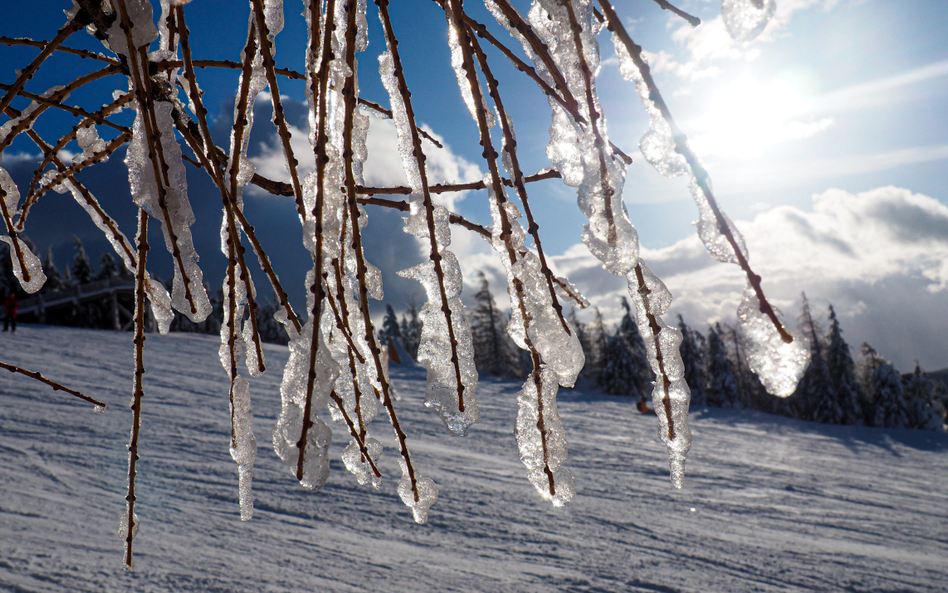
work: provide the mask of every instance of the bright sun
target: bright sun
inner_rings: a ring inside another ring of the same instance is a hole
[[[749,76],[745,76],[732,83],[720,86],[708,100],[706,114],[696,121],[692,141],[695,151],[702,155],[747,159],[759,157],[766,149],[783,142],[809,137],[828,128],[834,122],[829,118],[803,123],[810,118],[805,117],[811,106],[799,93],[796,86],[789,81],[778,79],[763,84]]]

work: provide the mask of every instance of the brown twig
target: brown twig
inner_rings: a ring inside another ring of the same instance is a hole
[[[669,393],[669,388],[671,384],[666,368],[659,337],[662,327],[659,321],[651,311],[651,306],[649,299],[651,291],[646,284],[641,263],[637,263],[634,269],[637,286],[636,290],[644,305],[644,309],[650,332],[649,336],[653,343],[658,368],[656,372],[656,386],[660,380],[663,392],[662,403],[662,410],[666,420],[668,429],[667,438],[670,442],[676,439],[676,428],[672,413],[671,401]]]
[[[82,28],[83,24],[76,19],[72,19],[65,24],[58,32],[55,38],[44,46],[40,53],[31,63],[21,70],[14,83],[4,96],[0,97],[0,113],[2,113],[10,104],[13,99],[38,69],[44,60],[50,56],[57,47],[71,35]]]
[[[116,65],[121,64],[118,60],[84,49],[79,49],[61,45],[54,47],[55,51],[73,54],[85,59],[90,59]],[[28,38],[13,38],[5,36],[0,36],[0,44],[4,44],[10,46],[30,46],[44,49],[48,47],[51,42],[45,41],[38,41]]]
[[[138,451],[138,443],[141,424],[141,405],[144,394],[143,389],[145,326],[146,261],[149,248],[147,237],[148,215],[142,208],[139,212],[138,245],[138,262],[136,278],[135,333],[133,341],[135,348],[135,368],[133,397],[131,405],[133,420],[129,443],[128,487],[126,496],[127,510],[125,520],[127,531],[125,535],[125,567],[132,569],[133,542],[136,520],[134,509],[136,501],[135,489],[136,465],[139,458]]]
[[[95,405],[103,410],[107,408],[106,404],[95,399],[47,378],[37,371],[32,371],[10,364],[0,361],[0,369],[4,369],[14,373],[18,373],[48,385],[55,391],[63,391]]]
[[[698,27],[701,23],[700,18],[694,16],[673,5],[666,0],[654,0],[654,2],[660,6],[663,10],[667,10],[686,20],[692,27]],[[762,0],[756,0],[756,2],[762,2]],[[761,9],[761,6],[757,7]]]

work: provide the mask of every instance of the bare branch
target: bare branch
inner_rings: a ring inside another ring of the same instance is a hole
[[[95,405],[102,410],[106,409],[106,404],[95,399],[47,378],[37,371],[32,371],[10,364],[0,361],[0,369],[4,369],[14,373],[18,373],[46,384],[53,388],[54,391],[63,391]]]

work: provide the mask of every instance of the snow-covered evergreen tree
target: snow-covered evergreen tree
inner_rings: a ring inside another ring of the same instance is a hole
[[[95,277],[97,279],[105,279],[118,277],[120,274],[119,267],[111,253],[104,251],[100,259],[100,267],[98,272]]]
[[[601,312],[597,306],[594,310],[594,317],[592,322],[587,328],[587,339],[589,343],[589,351],[584,353],[586,356],[586,362],[584,370],[586,376],[592,378],[597,384],[602,385],[602,376],[604,368],[604,364],[605,354],[608,348],[608,341],[609,337],[604,324]]]
[[[412,357],[417,357],[421,336],[422,323],[419,317],[416,299],[413,294],[409,299],[409,305],[402,318],[400,324],[400,331],[405,348]]]
[[[621,303],[624,313],[617,328],[616,336],[620,338],[628,354],[632,368],[632,378],[639,393],[647,394],[651,392],[651,385],[654,375],[649,365],[644,341],[640,333],[632,312],[631,307],[626,298],[622,296]]]
[[[63,280],[54,262],[52,246],[47,249],[46,256],[42,262],[42,266],[47,278],[42,290],[45,292],[54,292],[62,290],[65,285]]]
[[[825,356],[827,370],[833,382],[838,404],[842,413],[840,423],[845,424],[864,424],[863,414],[860,405],[861,397],[855,371],[855,363],[852,357],[849,345],[842,336],[842,331],[838,318],[832,305],[829,305],[829,312],[830,328],[826,339]]]
[[[506,333],[507,316],[496,307],[495,299],[490,291],[489,283],[485,275],[481,273],[481,287],[474,297],[475,304],[470,314],[470,322],[475,364],[479,372],[486,373],[505,378],[522,378],[519,350]]]
[[[707,396],[708,405],[723,407],[735,407],[739,401],[739,388],[731,362],[728,357],[728,352],[722,336],[725,333],[718,322],[713,327],[709,327],[707,342],[708,346],[707,367]]]
[[[870,426],[887,427],[908,427],[908,415],[903,386],[900,374],[891,363],[878,354],[869,344],[863,343],[861,349],[862,355],[860,379],[864,400],[862,404],[866,424]]]
[[[90,282],[94,275],[94,271],[82,242],[78,236],[74,236],[75,253],[71,268],[72,277],[75,283],[80,284],[84,284]]]
[[[390,304],[386,304],[386,313],[383,319],[382,327],[379,331],[379,340],[382,345],[387,345],[390,339],[401,341],[401,332],[396,314],[393,308]]]
[[[692,329],[684,322],[683,318],[679,313],[678,318],[678,328],[683,338],[680,347],[680,352],[684,368],[684,377],[691,390],[691,406],[702,406],[707,405],[707,398],[705,388],[705,339],[698,331]]]
[[[841,424],[844,416],[843,409],[839,404],[835,386],[825,360],[821,334],[812,315],[806,294],[802,294],[802,310],[800,320],[800,331],[810,339],[811,361],[795,392],[801,407],[801,418],[829,424]]]
[[[936,394],[934,382],[921,369],[917,361],[912,374],[904,378],[904,391],[907,408],[909,428],[937,431],[944,431],[944,420],[940,413],[936,411],[934,402]]]
[[[602,363],[603,369],[599,377],[599,384],[606,393],[614,395],[628,395],[637,399],[642,397],[642,392],[639,388],[632,354],[625,341],[617,331],[615,335],[609,337],[607,343]]]

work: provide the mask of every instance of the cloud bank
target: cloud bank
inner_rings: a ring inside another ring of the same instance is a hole
[[[895,187],[883,187],[856,195],[836,188],[814,196],[811,211],[784,205],[759,214],[753,220],[736,223],[747,241],[753,269],[763,277],[763,288],[773,303],[784,311],[787,321],[793,323],[799,311],[800,293],[805,291],[815,311],[825,316],[827,304],[832,303],[840,316],[847,339],[854,348],[866,340],[905,371],[918,359],[924,368],[934,370],[948,366],[948,216],[948,208],[933,198]],[[660,250],[643,249],[642,257],[676,297],[671,314],[681,313],[689,324],[702,329],[710,322],[733,323],[745,281],[738,267],[713,261],[695,235]],[[553,260],[559,271],[568,275],[593,303],[615,318],[618,314],[618,299],[627,293],[623,280],[608,275],[582,245],[577,245]]]

